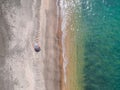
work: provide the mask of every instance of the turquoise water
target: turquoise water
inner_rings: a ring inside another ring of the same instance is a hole
[[[75,21],[77,34],[77,52],[78,64],[77,69],[78,73],[78,84],[79,82],[79,70],[81,67],[79,64],[80,64],[81,56],[79,52],[80,52],[81,48],[81,44],[83,45],[84,49],[84,60],[85,64],[83,72],[84,76],[84,89],[87,90],[120,90],[120,0],[79,0],[79,3],[76,3],[75,12]],[[82,36],[82,40],[81,38]]]

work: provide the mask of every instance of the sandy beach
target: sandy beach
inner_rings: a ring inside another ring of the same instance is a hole
[[[60,63],[62,60],[62,51],[61,38],[62,32],[60,31],[60,27],[58,27],[58,23],[57,6],[57,1],[55,0],[7,0],[3,0],[1,1],[0,2],[0,50],[1,48],[0,55],[0,90],[60,90],[61,88],[61,77],[62,67]],[[33,50],[33,45],[37,40],[40,45],[41,49],[41,52],[37,53]]]
[[[70,31],[68,32],[67,32],[65,40],[65,46],[66,52],[65,53],[67,65],[66,70],[66,82],[63,82],[62,90],[78,90],[77,77],[76,64],[77,66],[76,61],[77,63],[76,56],[76,47],[74,46],[75,42],[74,38],[75,40],[75,32],[74,31]],[[71,30],[71,29],[69,25],[71,24],[68,24],[66,30]],[[82,90],[81,88],[80,90]]]

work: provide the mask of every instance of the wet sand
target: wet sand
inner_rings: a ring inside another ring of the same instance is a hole
[[[77,39],[76,41],[77,37],[76,36],[78,32],[74,29],[76,29],[75,25],[76,27],[74,20],[74,13],[67,13],[67,11],[63,10],[63,13],[66,13],[63,15],[67,15],[65,19],[64,17],[65,21],[62,23],[65,23],[65,25],[63,25],[65,32],[64,30],[65,34],[64,44],[65,50],[64,55],[65,57],[64,64],[66,63],[67,63],[66,70],[65,68],[66,74],[66,81],[64,82],[62,82],[62,90],[84,90],[84,86],[83,81],[84,81],[83,70],[84,64],[83,60],[84,56],[83,53],[84,55],[84,49],[82,45],[83,45],[83,42],[81,37],[79,38],[81,41],[81,48],[79,52],[81,57],[79,63],[78,62],[77,45]],[[79,69],[78,71],[78,66],[79,64],[79,67],[82,67],[80,68]],[[82,36],[81,34],[80,36]],[[66,65],[62,65],[64,66]]]
[[[76,64],[77,60],[76,48],[75,43],[76,43],[75,40],[75,32],[74,31],[70,31],[71,28],[69,26],[69,24],[67,29],[66,27],[66,31],[68,28],[69,32],[68,31],[65,39],[65,43],[66,53],[65,52],[66,57],[68,64],[67,62],[66,73],[66,82],[64,82],[62,89],[63,90],[78,90],[77,76],[77,72],[76,67],[77,69],[76,65],[77,67],[77,62]]]
[[[57,20],[57,11],[56,0],[10,0],[1,0],[0,3],[0,50],[1,48],[0,55],[0,90],[60,90],[61,83],[60,79],[61,75],[60,72],[60,68],[61,48],[61,32],[57,32],[61,29],[58,29]],[[41,52],[39,53],[34,52],[33,45],[36,40],[38,40],[41,48]]]

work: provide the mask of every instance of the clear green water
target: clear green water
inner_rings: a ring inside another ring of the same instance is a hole
[[[120,0],[79,0],[79,3],[76,3],[75,10],[74,12],[75,16],[74,20],[75,20],[76,35],[77,57],[78,62],[77,60],[78,66],[77,64],[78,78],[78,84],[80,84],[79,71],[81,67],[80,65],[81,61],[81,54],[80,56],[81,47],[85,48],[84,49],[84,54],[83,52],[84,57],[83,62],[84,60],[84,70],[83,68],[84,79],[83,84],[84,82],[84,89],[87,90],[120,90]]]

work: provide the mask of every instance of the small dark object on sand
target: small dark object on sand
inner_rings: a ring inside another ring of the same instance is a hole
[[[37,53],[38,52],[41,50],[39,45],[36,43],[34,45],[34,49]]]

